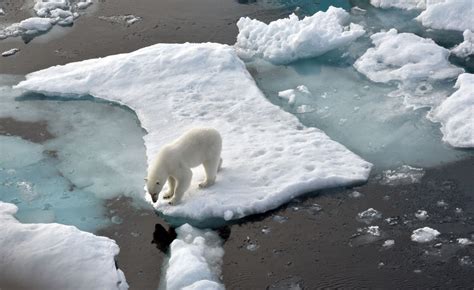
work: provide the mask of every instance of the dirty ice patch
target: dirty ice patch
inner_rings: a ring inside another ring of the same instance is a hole
[[[199,220],[215,217],[230,220],[273,209],[299,195],[310,191],[329,187],[349,185],[366,180],[372,165],[357,156],[316,128],[306,128],[299,123],[296,117],[271,104],[261,92],[232,47],[210,43],[199,44],[158,44],[127,54],[116,55],[53,67],[27,75],[27,79],[19,84],[19,88],[51,94],[70,96],[89,94],[99,98],[111,100],[128,106],[134,110],[148,134],[144,138],[149,164],[162,146],[175,139],[190,128],[197,126],[215,127],[223,137],[223,169],[218,176],[216,184],[203,190],[198,189],[198,183],[205,177],[201,167],[194,169],[193,181],[181,204],[170,206],[160,198],[156,208],[165,215],[186,217]]]
[[[474,31],[474,22],[473,18],[474,12],[474,4],[472,0],[445,0],[445,1],[428,5],[427,8],[415,19],[422,23],[426,27],[434,29],[447,30],[454,30],[463,31],[467,29]]]
[[[440,236],[440,232],[436,230],[429,227],[425,227],[414,230],[411,236],[411,240],[415,242],[421,243],[425,243],[433,241],[439,234]]]
[[[464,58],[474,54],[474,33],[470,30],[466,29],[463,33],[463,35],[464,41],[452,49],[451,50],[452,53],[459,57]]]
[[[165,276],[167,290],[192,289],[198,289],[221,290],[225,289],[220,279],[221,275],[221,268],[224,252],[222,245],[222,241],[218,234],[209,230],[200,230],[189,225],[189,224],[185,224],[176,229],[177,237],[170,245],[170,256]]]
[[[0,223],[2,227],[0,234],[0,281],[0,287],[8,289],[128,289],[127,283],[121,270],[116,268],[114,258],[119,252],[119,248],[113,240],[81,231],[74,227],[57,224],[23,224],[17,221],[14,216],[17,210],[16,205],[0,202]]]
[[[331,7],[325,12],[318,12],[311,16],[306,17],[300,20],[294,13],[287,18],[277,20],[267,24],[257,20],[246,17],[242,17],[237,23],[239,32],[235,46],[240,57],[247,59],[255,57],[262,58],[273,63],[282,64],[289,63],[298,59],[313,57],[321,55],[331,50],[347,45],[365,33],[364,29],[360,25],[349,23],[350,14],[340,8]]]
[[[455,85],[456,91],[431,112],[430,117],[433,121],[440,122],[442,125],[441,130],[443,134],[443,140],[445,141],[454,147],[467,148],[474,147],[474,74],[463,73],[459,76]]]

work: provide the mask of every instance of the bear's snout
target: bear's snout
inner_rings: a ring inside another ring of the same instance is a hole
[[[154,193],[156,194],[151,194],[152,200],[153,202],[157,202],[158,196],[158,194]]]

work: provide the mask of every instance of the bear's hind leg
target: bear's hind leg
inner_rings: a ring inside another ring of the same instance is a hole
[[[182,198],[182,197],[186,191],[189,187],[192,179],[192,171],[189,169],[182,169],[182,173],[181,171],[180,174],[175,177],[176,181],[176,186],[173,198],[169,203],[170,204],[177,204]]]
[[[209,187],[215,183],[216,176],[218,171],[219,170],[222,163],[222,160],[219,156],[219,158],[208,161],[203,162],[203,166],[205,170],[206,176],[206,180],[200,183],[199,186],[201,188]]]
[[[163,197],[164,199],[168,199],[172,197],[173,196],[175,191],[176,183],[175,179],[171,176],[169,176],[168,180],[168,184],[169,188],[168,192],[163,195]]]

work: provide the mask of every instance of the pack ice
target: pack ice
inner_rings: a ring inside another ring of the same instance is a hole
[[[443,134],[443,140],[455,147],[459,147],[463,148],[474,147],[474,74],[463,73],[459,76],[454,87],[458,89],[445,100],[430,114],[430,118],[434,121],[440,122],[442,125],[441,130]]]
[[[16,205],[0,202],[0,223],[2,227],[0,234],[0,288],[9,289],[128,289],[123,272],[116,268],[114,258],[119,252],[119,248],[115,242],[109,238],[96,236],[90,233],[83,232],[74,227],[54,223],[50,224],[23,224],[17,221],[14,216],[17,210]]]
[[[298,59],[319,56],[331,50],[347,45],[365,33],[364,29],[359,25],[351,23],[348,25],[350,16],[347,12],[340,8],[331,7],[325,12],[318,12],[301,20],[294,14],[290,15],[289,18],[281,19],[272,22],[268,25],[257,20],[246,17],[241,18],[237,23],[239,32],[235,46],[240,57],[248,59],[254,57],[259,57],[274,63],[282,64],[291,62]]]
[[[474,4],[472,0],[446,0],[442,1],[434,1],[427,5],[426,9],[416,18],[419,21],[426,27],[434,29],[447,30],[456,30],[463,31],[468,29],[474,32],[474,23],[473,19],[474,11]]]
[[[155,207],[165,215],[185,217],[199,220],[215,217],[230,220],[272,209],[305,192],[329,187],[349,185],[366,180],[372,165],[357,156],[319,130],[302,126],[294,116],[269,103],[259,89],[232,47],[212,43],[188,44],[159,44],[128,53],[53,67],[29,74],[17,87],[38,92],[72,97],[86,94],[124,104],[134,110],[148,134],[144,137],[148,162],[153,158],[162,145],[173,140],[191,127],[203,125],[217,128],[223,137],[223,169],[218,176],[216,184],[201,191],[196,184],[205,177],[202,168],[196,168],[191,186],[181,203],[176,206],[170,206],[160,198]]]

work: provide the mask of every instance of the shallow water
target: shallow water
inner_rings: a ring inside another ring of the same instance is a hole
[[[10,136],[9,128],[2,128],[0,159],[0,200],[14,203],[20,208],[17,217],[21,222],[56,222],[74,225],[83,230],[94,231],[120,219],[112,213],[106,211],[103,205],[105,200],[122,195],[133,197],[139,197],[144,194],[142,183],[146,168],[145,151],[142,138],[144,134],[135,115],[132,111],[116,105],[91,99],[87,100],[67,101],[36,94],[22,95],[22,92],[11,89],[11,84],[15,84],[18,79],[11,76],[1,77],[3,86],[0,87],[0,118],[7,118],[11,121],[28,125],[32,128],[23,132],[21,137]],[[38,131],[48,138],[38,139],[32,138]],[[46,124],[42,128],[35,128],[35,124]]]

